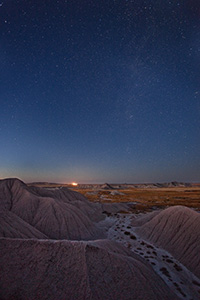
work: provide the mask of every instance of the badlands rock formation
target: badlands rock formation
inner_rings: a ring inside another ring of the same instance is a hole
[[[66,188],[56,189],[45,189],[29,187],[19,180],[15,179],[0,180],[0,299],[31,299],[67,299],[71,300],[94,299],[132,300],[136,299],[147,300],[161,299],[166,300],[179,299],[156,273],[144,259],[116,242],[103,239],[105,232],[98,223],[103,218],[101,205],[88,202],[83,196]],[[147,230],[144,224],[140,229],[144,235]],[[149,222],[154,221],[153,217]]]
[[[52,241],[9,239],[0,239],[0,246],[1,255],[0,260],[0,276],[1,280],[0,289],[0,299],[7,299],[94,299],[104,299],[106,300],[117,299],[166,300],[177,299],[155,273],[136,255],[131,254],[122,247],[113,242],[101,241],[101,243],[95,242],[61,241]]]
[[[68,190],[67,188],[51,190],[32,187],[27,187],[24,183],[17,179],[0,180],[0,210],[4,216],[0,228],[0,232],[1,236],[10,237],[48,238],[53,239],[68,239],[83,240],[94,239],[100,236],[101,234],[93,221],[101,218],[99,213],[94,205],[86,200],[81,194]],[[17,229],[19,235],[15,234]],[[24,221],[23,226],[20,224]],[[7,226],[4,225],[6,221]]]
[[[139,226],[136,232],[141,236],[147,239],[152,242],[158,246],[163,248],[168,251],[178,260],[182,263],[197,276],[200,278],[200,214],[196,212],[189,208],[181,206],[174,206],[166,209],[158,213],[159,212],[152,213],[143,218],[133,222],[133,226]]]

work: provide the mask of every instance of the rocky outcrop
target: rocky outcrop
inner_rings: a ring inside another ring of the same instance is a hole
[[[46,237],[52,239],[59,239],[82,240],[94,239],[102,235],[101,234],[93,221],[96,221],[102,218],[99,210],[82,195],[76,192],[71,191],[66,188],[51,190],[34,187],[28,187],[21,181],[17,179],[9,179],[0,181],[0,211],[5,216],[1,219],[0,226],[1,230],[0,235],[7,237],[17,237],[42,238]],[[26,227],[26,233],[24,231]]]
[[[96,222],[105,217],[102,210],[114,212],[126,207],[122,204],[116,204],[112,208],[112,204],[92,204],[83,196],[66,188],[44,189],[37,187],[29,187],[17,179],[0,180],[0,299],[5,300],[36,300],[66,299],[73,300],[94,300],[98,299],[113,300],[139,300],[167,300],[178,299],[151,267],[145,260],[118,243],[103,239],[106,228]]]
[[[166,209],[158,213],[152,213],[146,221],[144,216],[141,225],[139,219],[133,222],[133,226],[143,225],[136,229],[139,235],[147,239],[158,246],[163,248],[170,252],[174,257],[182,263],[197,276],[200,278],[200,230],[200,214],[196,212],[189,208],[181,206],[174,206]]]
[[[110,184],[106,183],[102,185],[101,184],[100,188],[106,190],[114,189]]]
[[[39,299],[66,299],[115,300],[121,299],[126,300],[134,300],[138,299],[147,300],[168,300],[177,299],[165,284],[143,260],[136,255],[130,253],[122,246],[110,241],[92,242],[54,241],[30,240],[0,239],[0,250],[1,254],[0,259],[0,299],[27,299],[32,300]]]

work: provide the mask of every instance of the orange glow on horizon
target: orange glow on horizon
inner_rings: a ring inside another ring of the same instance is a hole
[[[75,182],[70,183],[74,186],[77,186],[79,184]]]

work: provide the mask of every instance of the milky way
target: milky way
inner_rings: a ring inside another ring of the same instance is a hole
[[[38,180],[68,182],[73,180],[77,182],[125,182],[182,181],[200,181],[200,83],[199,79],[200,69],[200,6],[197,0],[168,1],[163,0],[105,1],[36,1],[26,0],[14,1],[10,0],[0,3],[0,105],[0,177],[19,177],[26,181]]]

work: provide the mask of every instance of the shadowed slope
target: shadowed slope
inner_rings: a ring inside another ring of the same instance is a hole
[[[118,299],[128,300],[132,299],[151,300],[167,300],[178,299],[173,294],[151,268],[144,263],[138,256],[130,253],[124,248],[113,242],[103,241],[99,243],[91,242],[52,241],[0,239],[0,250],[1,254],[0,261],[0,278],[3,278],[0,283],[0,298],[3,299],[64,299],[103,299],[107,300]]]
[[[0,235],[4,237],[0,239],[0,299],[5,300],[65,299],[116,300],[120,299],[127,300],[156,300],[161,299],[166,300],[179,299],[169,289],[158,275],[153,271],[150,265],[137,255],[122,246],[108,240],[93,240],[103,238],[102,232],[93,221],[102,219],[103,206],[91,203],[81,195],[65,188],[57,189],[44,189],[26,186],[21,180],[14,179],[0,180]],[[90,241],[72,241],[70,240],[92,240]],[[122,209],[116,205],[115,209]]]
[[[43,239],[47,239],[47,236],[42,233],[26,222],[24,221],[16,215],[9,211],[0,211],[0,237],[17,238],[32,238]]]
[[[143,225],[135,230],[140,234],[140,235],[168,251],[177,259],[196,275],[200,278],[200,229],[200,214],[188,208],[180,206],[174,206],[176,207],[171,207],[155,215],[152,215],[152,218]]]
[[[92,220],[93,219],[100,219],[100,213],[97,212],[97,208],[84,197],[80,194],[69,190],[66,188],[62,189],[50,190],[45,189],[28,187],[24,183],[17,179],[0,180],[0,211],[9,212],[18,217],[16,223],[20,219],[27,223],[28,223],[27,228],[31,226],[35,228],[35,230],[41,232],[41,237],[47,236],[48,238],[57,239],[71,239],[82,240],[93,239],[102,236]],[[8,237],[14,236],[7,231],[13,226],[10,222],[11,220],[8,216],[7,223],[7,228],[4,232],[3,237],[6,232]],[[16,231],[14,237],[23,237],[24,228],[22,231],[18,236],[16,236]],[[35,237],[40,238],[39,235],[32,234],[32,236],[28,235],[27,237]],[[6,225],[5,221],[2,226]]]

